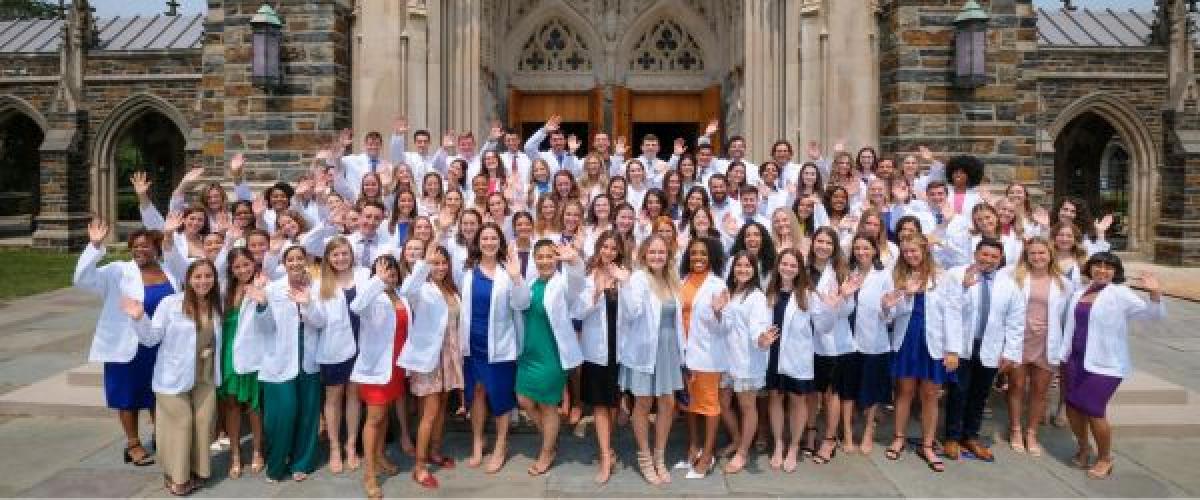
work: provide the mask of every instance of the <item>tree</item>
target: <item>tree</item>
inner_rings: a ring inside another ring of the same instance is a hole
[[[6,20],[21,19],[47,19],[56,18],[60,16],[59,6],[50,0],[0,0],[0,19]]]

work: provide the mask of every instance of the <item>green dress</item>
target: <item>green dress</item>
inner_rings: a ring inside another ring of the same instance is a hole
[[[523,313],[524,325],[523,345],[517,361],[516,392],[539,403],[547,405],[557,405],[561,403],[564,388],[567,381],[567,372],[562,369],[556,342],[544,304],[544,297],[547,281],[543,279],[539,279],[532,284],[532,294],[530,307]]]
[[[261,392],[256,373],[239,374],[234,370],[233,359],[233,347],[238,325],[240,306],[233,306],[226,312],[222,326],[221,368],[222,382],[217,394],[222,398],[229,397],[235,398],[239,403],[249,404],[253,410],[257,411],[261,410],[260,401]]]

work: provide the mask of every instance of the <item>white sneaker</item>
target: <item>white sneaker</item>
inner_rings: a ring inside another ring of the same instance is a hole
[[[225,451],[229,450],[231,446],[231,442],[229,438],[225,436],[222,436],[215,440],[210,446],[210,450],[215,451]]]

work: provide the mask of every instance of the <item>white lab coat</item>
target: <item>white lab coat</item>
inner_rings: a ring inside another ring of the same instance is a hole
[[[852,297],[845,297],[834,308],[834,317],[829,328],[819,329],[815,332],[815,351],[817,355],[826,356],[836,356],[857,351],[856,343],[850,328],[849,317],[854,309],[856,300]],[[825,295],[839,294],[840,285],[833,265],[827,264],[816,287],[816,291]]]
[[[184,292],[165,297],[160,303],[152,320],[144,316],[133,324],[141,343],[150,346],[161,345],[155,361],[151,385],[154,392],[164,394],[181,394],[189,391],[194,387],[197,367],[196,323],[185,314],[183,308]],[[221,373],[222,319],[219,314],[209,311],[214,336],[212,352],[213,386],[221,386]]]
[[[387,384],[392,376],[395,348],[395,333],[397,325],[397,318],[394,304],[386,292],[388,287],[377,275],[368,279],[363,287],[358,288],[356,295],[349,305],[350,310],[360,315],[360,329],[358,341],[358,353],[350,378],[352,382],[378,385]],[[412,319],[411,310],[406,300],[401,297],[401,301],[407,313],[406,331],[412,332]]]
[[[503,264],[497,263],[493,278],[487,328],[488,348],[488,363],[495,363],[516,360],[518,352],[518,320],[516,310],[522,310],[528,307],[527,300],[522,304],[520,295],[515,292],[515,286]],[[477,271],[477,266],[462,275],[460,287],[463,299],[460,311],[459,332],[461,349],[464,356],[470,357],[470,332],[472,313],[472,290],[474,278],[471,273]]]
[[[830,329],[836,316],[821,300],[815,292],[807,290],[807,309],[801,309],[793,291],[789,298],[780,330],[778,372],[782,374],[798,380],[812,380],[814,376],[814,330],[821,331]]]
[[[588,276],[576,305],[574,317],[582,322],[582,329],[580,337],[580,347],[585,361],[602,366],[608,366],[608,320],[606,308],[606,300],[602,292],[597,298],[596,286],[593,276]],[[643,328],[632,321],[631,314],[640,308],[634,304],[641,297],[634,294],[634,290],[630,283],[632,279],[632,275],[627,282],[617,287],[617,314],[616,318],[617,360],[621,360],[621,347],[630,343],[633,335]],[[643,344],[639,348],[656,350],[656,344]],[[654,356],[649,356],[650,369],[652,373]],[[650,339],[640,339],[645,342]]]
[[[1026,313],[1026,297],[1009,274],[997,270],[993,276],[990,292],[990,304],[980,347],[979,358],[983,365],[989,367],[998,367],[1000,356],[1014,363],[1022,362]],[[963,343],[961,354],[964,359],[970,359],[974,354],[974,338],[980,319],[983,283],[982,275],[974,286],[967,288],[962,287],[964,274],[968,266],[960,266],[948,271],[947,275],[958,285],[957,289],[963,294],[961,312]]]
[[[771,327],[771,312],[768,308],[766,298],[762,291],[756,288],[745,293],[732,296],[721,315],[721,324],[725,331],[725,336],[728,361],[727,371],[731,377],[738,379],[759,378],[765,376],[768,362],[769,348],[761,348],[758,343],[758,338]]]
[[[407,339],[397,361],[398,365],[410,371],[420,373],[430,373],[440,365],[444,336],[448,333],[456,336],[457,332],[446,332],[448,321],[448,304],[441,290],[427,279],[432,268],[426,260],[419,260],[400,288],[400,294],[406,297],[410,322]],[[412,329],[411,325],[421,325]]]
[[[144,286],[138,266],[132,261],[116,261],[97,267],[97,263],[104,257],[107,249],[88,244],[79,258],[73,276],[73,286],[102,296],[102,303],[89,353],[89,362],[110,362],[125,363],[131,361],[136,354],[139,339],[133,327],[133,320],[121,309],[121,300],[123,296],[140,302],[144,301]],[[179,289],[177,281],[168,273],[164,273],[175,291]]]
[[[1048,361],[1053,365],[1059,364],[1053,355],[1061,350],[1064,337],[1064,327],[1068,311],[1067,306],[1075,287],[1066,277],[1062,277],[1062,286],[1057,279],[1051,278],[1047,302],[1047,343],[1046,350]],[[1026,305],[1026,313],[1028,313],[1028,304],[1032,291],[1031,281],[1028,273],[1022,283],[1015,280],[1015,268],[1005,268],[1004,272],[1009,274],[1023,294]],[[1027,363],[1034,362],[1023,358],[1022,362]]]
[[[712,307],[712,300],[725,289],[725,284],[714,274],[710,272],[693,297],[690,318],[682,318],[681,321],[688,321],[690,325],[686,339],[682,338],[684,333],[681,327],[677,332],[680,337],[680,344],[683,348],[684,362],[689,369],[704,372],[725,372],[728,368],[728,356],[724,336],[725,332]],[[681,316],[683,308],[681,303],[678,311]]]
[[[268,383],[281,383],[296,379],[301,369],[308,374],[319,373],[317,358],[318,346],[325,320],[323,309],[319,304],[317,287],[309,286],[309,302],[301,307],[289,297],[289,280],[286,276],[268,284],[264,291],[267,299],[265,306],[256,306],[253,332],[262,346],[260,361],[257,366],[259,380]],[[239,366],[235,359],[235,370],[239,373],[249,373],[254,366]],[[302,343],[298,342],[301,324],[303,324]],[[303,366],[298,362],[303,348]]]
[[[317,291],[317,301],[322,310],[325,320],[319,340],[316,361],[320,364],[336,364],[346,361],[355,355],[356,345],[350,320],[348,304],[346,303],[344,291],[335,284],[333,297],[326,299],[320,297],[321,282],[318,276],[310,286]],[[370,277],[367,269],[355,265],[353,269],[353,281],[357,296],[363,292]],[[360,324],[360,337],[364,328],[370,328],[366,322]]]
[[[962,303],[963,297],[961,281],[956,283],[946,272],[941,272],[936,279],[935,289],[925,291],[924,307],[925,313],[924,321],[927,350],[932,359],[941,360],[946,353],[959,354],[963,352],[962,315]],[[904,297],[893,309],[884,309],[888,320],[893,321],[893,337],[892,344],[897,352],[901,349],[911,318],[914,302],[914,297]]]
[[[1124,378],[1132,372],[1128,342],[1128,326],[1130,320],[1159,320],[1166,317],[1165,301],[1148,302],[1126,285],[1110,284],[1097,294],[1093,301],[1087,327],[1088,331],[1084,359],[1084,367],[1087,371],[1102,375]],[[1062,362],[1069,356],[1076,327],[1075,310],[1086,289],[1079,289],[1073,294],[1069,302],[1063,341],[1051,362]]]
[[[569,370],[581,364],[583,359],[578,337],[573,326],[571,311],[577,308],[574,304],[583,288],[585,279],[583,267],[581,263],[569,263],[564,265],[562,271],[556,271],[547,282],[543,295],[543,306],[547,315],[555,341],[562,370]],[[524,332],[524,312],[528,310],[532,304],[532,286],[537,276],[515,285],[513,292],[516,312],[519,344],[523,344]],[[532,269],[534,276],[538,271]]]
[[[854,318],[853,333],[858,351],[867,354],[879,354],[892,351],[893,347],[889,333],[889,326],[882,308],[882,300],[883,294],[893,289],[892,270],[887,268],[880,270],[872,268],[866,272],[863,283],[857,292]]]
[[[661,326],[663,301],[654,293],[651,284],[652,277],[644,270],[637,270],[631,276],[627,288],[620,291],[623,297],[628,295],[627,310],[628,329],[618,331],[618,363],[640,373],[653,374],[656,369],[678,369],[678,367],[655,367],[659,332]],[[683,343],[681,304],[677,304],[677,311],[673,320],[678,344],[682,349]]]

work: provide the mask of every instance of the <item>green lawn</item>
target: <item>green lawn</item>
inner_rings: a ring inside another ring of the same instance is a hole
[[[70,286],[75,264],[79,255],[79,252],[67,253],[57,251],[26,249],[0,249],[0,303],[19,298]],[[107,262],[117,259],[129,259],[128,254],[123,245],[118,248],[111,247],[103,262]]]

